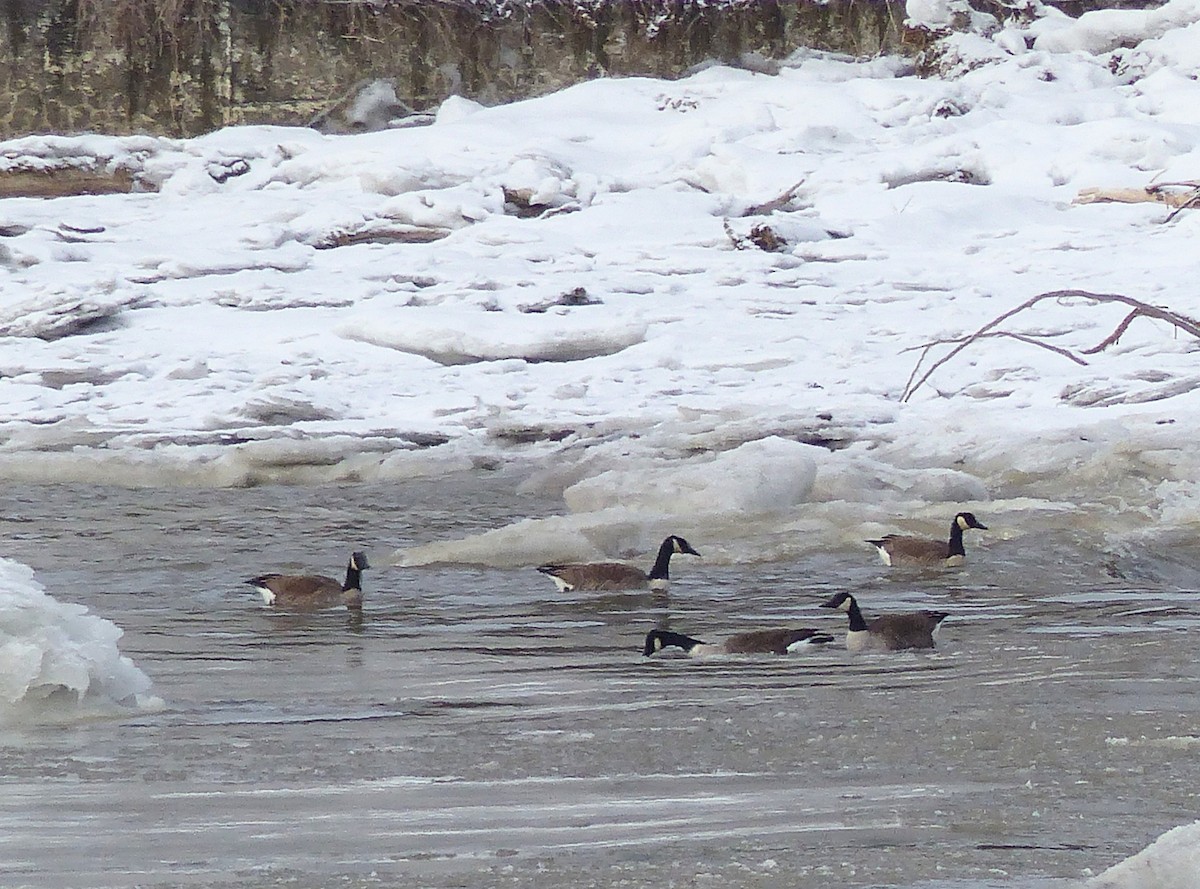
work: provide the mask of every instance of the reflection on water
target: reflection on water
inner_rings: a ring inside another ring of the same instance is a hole
[[[763,565],[681,562],[670,594],[560,594],[535,571],[470,567],[380,568],[365,574],[366,608],[360,623],[341,611],[299,616],[269,612],[243,580],[265,570],[317,569],[337,575],[351,547],[377,552],[477,531],[558,509],[494,475],[400,485],[159,491],[69,487],[10,488],[3,513],[4,555],[31,564],[54,597],[83,603],[127,630],[120,647],[151,676],[167,710],[125,720],[1,728],[0,856],[7,886],[630,885],[997,887],[1055,886],[1121,859],[1199,810],[1200,666],[1190,639],[1200,621],[1195,594],[1157,577],[1139,563],[1135,583],[1102,566],[1080,568],[1075,543],[1046,534],[1035,546],[978,545],[964,571],[905,576],[886,572],[867,548]],[[784,658],[642,658],[641,637],[655,624],[714,639],[757,626],[799,624],[844,632],[845,617],[815,607],[838,587],[855,591],[867,612],[934,606],[951,612],[935,652],[856,657],[833,647]]]

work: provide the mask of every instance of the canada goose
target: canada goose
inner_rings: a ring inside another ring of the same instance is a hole
[[[548,564],[537,567],[538,571],[551,577],[560,591],[587,590],[617,590],[647,588],[660,590],[669,587],[669,564],[671,556],[676,553],[700,555],[684,538],[672,534],[663,540],[654,564],[648,575],[640,569],[623,563],[615,562]]]
[[[707,643],[679,633],[655,629],[646,634],[643,656],[650,656],[669,646],[679,647],[691,657],[726,654],[773,654],[784,655],[795,651],[806,644],[818,644],[832,642],[833,636],[808,628],[787,628],[750,631],[736,634],[718,643]]]
[[[911,613],[882,615],[868,622],[864,618],[853,595],[841,591],[819,607],[839,609],[849,615],[849,629],[846,639],[846,647],[850,652],[897,650],[916,648],[934,648],[935,638],[941,622],[949,615],[945,612],[921,611]]]
[[[961,565],[964,560],[963,532],[967,529],[987,530],[986,526],[979,522],[971,512],[959,512],[952,521],[948,542],[910,536],[890,534],[880,539],[866,541],[877,548],[885,565],[943,565],[949,567]]]
[[[351,610],[360,610],[362,606],[361,572],[369,567],[365,552],[355,552],[350,556],[344,584],[324,575],[287,575],[275,573],[261,575],[245,582],[258,589],[266,604],[297,611],[315,611],[343,604]]]

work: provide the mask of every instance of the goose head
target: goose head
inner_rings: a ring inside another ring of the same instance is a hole
[[[988,530],[987,526],[978,521],[972,512],[959,512],[955,518],[955,524],[962,530],[973,529]]]
[[[699,552],[694,549],[684,538],[676,535],[672,535],[668,537],[672,553],[700,556]]]
[[[844,591],[836,594],[818,607],[835,609],[847,612],[855,605],[855,598],[850,594]]]

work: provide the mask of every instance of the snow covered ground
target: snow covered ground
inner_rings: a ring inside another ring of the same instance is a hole
[[[528,459],[539,484],[566,489],[574,513],[609,512],[572,530],[610,524],[613,508],[633,514],[785,512],[816,503],[857,541],[866,522],[890,527],[901,514],[940,524],[963,501],[1101,512],[1127,523],[1188,527],[1199,466],[1190,417],[1197,403],[1196,339],[1163,321],[1140,318],[1108,349],[1082,356],[1114,331],[1129,306],[1047,299],[1003,324],[1007,336],[976,341],[901,400],[928,343],[922,371],[960,338],[1040,293],[1063,289],[1120,294],[1187,315],[1200,313],[1193,284],[1199,214],[1154,203],[1079,203],[1080,192],[1195,179],[1200,168],[1200,2],[1173,0],[1157,11],[1092,13],[1077,22],[1047,8],[1025,23],[988,23],[944,41],[941,77],[918,79],[905,59],[856,60],[801,52],[774,75],[715,66],[680,81],[602,80],[502,108],[449,99],[431,124],[347,137],[271,127],[233,128],[195,139],[32,136],[0,144],[0,165],[23,168],[96,163],[133,172],[142,193],[0,201],[0,406],[0,476],[27,479],[99,479],[135,484],[239,484],[406,476]],[[909,11],[935,24],[961,3],[920,2]]]

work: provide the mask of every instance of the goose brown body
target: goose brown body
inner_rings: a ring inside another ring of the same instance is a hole
[[[562,590],[621,590],[648,587],[649,579],[645,571],[634,566],[616,562],[597,562],[542,565],[537,570],[552,577]]]
[[[575,563],[547,564],[538,567],[537,571],[550,576],[560,591],[585,590],[622,590],[651,588],[664,589],[669,585],[669,563],[672,555],[678,553],[700,556],[683,537],[672,535],[664,539],[660,547],[654,564],[649,573],[628,564],[616,562]]]
[[[952,520],[949,537],[944,541],[906,535],[890,534],[881,538],[867,541],[878,549],[881,559],[889,566],[915,565],[956,567],[964,562],[963,532],[968,529],[988,530],[986,526],[979,522],[972,512],[960,512]]]
[[[848,613],[850,625],[846,640],[847,649],[854,652],[873,651],[890,651],[910,649],[931,649],[935,647],[935,637],[941,623],[949,614],[945,612],[924,610],[908,613],[881,615],[868,621],[863,616],[854,596],[842,591],[823,603],[821,607],[838,609]]]
[[[363,598],[361,584],[361,571],[369,567],[365,554],[361,552],[354,552],[350,558],[344,583],[323,575],[289,575],[277,573],[263,574],[245,582],[258,589],[266,604],[294,611],[315,611],[343,605],[352,610],[361,609]]]

